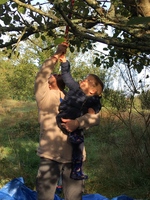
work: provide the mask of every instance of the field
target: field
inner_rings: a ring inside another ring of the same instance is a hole
[[[137,199],[150,199],[150,149],[149,145],[150,139],[150,135],[149,118],[149,112],[147,111],[142,115],[136,112],[131,113],[129,112],[125,112],[119,113],[103,108],[101,112],[101,119],[100,126],[91,128],[85,132],[85,142],[87,153],[87,160],[84,165],[84,171],[88,174],[89,178],[85,183],[85,194],[98,193],[109,198],[110,198],[124,194]],[[0,104],[0,184],[0,188],[6,183],[16,177],[23,177],[27,186],[34,190],[35,188],[35,179],[38,167],[39,160],[36,154],[36,149],[38,144],[39,130],[39,125],[37,121],[37,108],[35,102],[27,102],[11,100],[3,100]]]

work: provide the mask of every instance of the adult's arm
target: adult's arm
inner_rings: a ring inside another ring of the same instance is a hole
[[[78,128],[83,129],[87,129],[89,128],[100,124],[100,113],[94,114],[92,114],[88,113],[74,120],[68,119],[62,119],[63,123],[62,124],[67,131],[71,132]]]
[[[47,92],[48,86],[47,81],[48,83],[48,79],[53,70],[55,66],[55,65],[60,57],[61,55],[66,53],[67,45],[66,43],[61,43],[63,44],[58,45],[58,47],[55,54],[46,60],[43,64],[41,68],[37,74],[35,82],[35,93],[37,100],[38,100],[43,97],[43,95]]]
[[[49,88],[48,87],[48,79],[54,68],[57,61],[58,60],[54,57],[50,57],[50,58],[46,60],[43,64],[41,68],[37,74],[35,82],[35,93],[37,97],[37,95],[39,96],[43,96],[44,92],[45,94],[45,89]]]
[[[100,113],[94,114],[93,114],[88,113],[76,119],[79,123],[79,128],[86,129],[88,129],[89,128],[100,124]]]

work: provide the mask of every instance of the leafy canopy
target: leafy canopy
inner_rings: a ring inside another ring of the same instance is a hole
[[[36,38],[40,37],[45,40],[44,34],[46,34],[54,39],[57,44],[64,40],[66,27],[68,24],[69,30],[68,35],[70,46],[70,51],[73,52],[76,45],[78,50],[84,52],[93,48],[93,46],[96,42],[108,45],[108,52],[106,55],[106,67],[112,67],[117,60],[122,60],[122,61],[130,64],[131,60],[135,60],[134,68],[141,72],[143,65],[148,66],[149,64],[149,57],[148,57],[150,50],[150,2],[142,0],[139,1],[135,0],[112,0],[108,1],[90,0],[75,0],[72,8],[71,4],[72,0],[43,0],[41,4],[40,0],[35,1],[31,0],[1,0],[0,5],[0,10],[1,14],[0,19],[2,25],[0,27],[0,48],[11,48],[15,51],[19,42],[30,38],[34,34]],[[98,53],[95,62],[98,66],[104,59]],[[138,56],[142,59],[137,60]],[[143,62],[143,58],[147,58]]]

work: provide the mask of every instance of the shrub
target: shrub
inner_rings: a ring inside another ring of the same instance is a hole
[[[148,91],[142,91],[142,93],[139,97],[139,98],[141,101],[141,108],[144,109],[148,109],[149,111],[150,107],[150,90],[146,90]]]

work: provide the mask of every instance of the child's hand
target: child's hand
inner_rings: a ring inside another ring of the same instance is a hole
[[[69,132],[73,132],[75,130],[79,127],[79,123],[77,119],[74,120],[61,118],[62,122],[61,125]]]
[[[66,62],[66,58],[65,54],[62,54],[59,58],[60,62],[62,62],[62,63]]]

